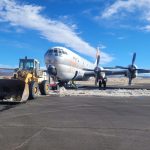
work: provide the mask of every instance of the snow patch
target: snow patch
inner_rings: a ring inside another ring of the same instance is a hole
[[[118,97],[122,97],[137,96],[135,97],[142,96],[150,96],[150,90],[142,89],[131,89],[133,90],[129,89],[110,89],[102,90],[94,89],[96,90],[76,89],[78,90],[72,89],[74,90],[70,89],[66,89],[63,87],[61,88],[60,89],[58,93],[57,91],[57,95],[62,96],[105,96]],[[50,94],[54,94],[52,90]]]

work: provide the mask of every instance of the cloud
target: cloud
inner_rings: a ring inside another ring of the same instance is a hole
[[[108,6],[101,15],[102,16],[96,18],[107,19],[114,19],[115,16],[118,20],[124,19],[124,16],[128,16],[133,13],[135,15],[130,18],[132,19],[138,19],[138,21],[142,21],[142,24],[144,19],[146,25],[145,25],[142,27],[137,29],[143,29],[149,31],[150,31],[150,0],[125,0],[117,0],[117,1],[113,3],[114,4]],[[138,18],[135,17],[137,16]],[[141,24],[140,25],[141,27]]]
[[[104,18],[109,18],[123,10],[130,12],[132,12],[133,11],[135,6],[136,6],[137,2],[134,0],[129,0],[125,1],[119,0],[117,1],[113,4],[107,8],[106,8],[101,17]]]
[[[46,0],[52,3],[54,2],[55,3],[65,3],[69,4],[67,3],[71,4],[74,3],[72,4],[76,3],[80,4],[87,3],[99,3],[100,1],[100,0],[81,0],[83,1],[79,0],[62,0],[64,1],[60,0]],[[102,0],[101,1],[105,1],[106,0]]]
[[[1,0],[0,3],[0,20],[4,22],[9,22],[11,26],[21,27],[39,31],[40,34],[49,41],[52,42],[59,43],[71,48],[81,53],[85,54],[89,56],[95,57],[96,50],[88,43],[78,36],[74,29],[71,27],[67,25],[62,22],[48,18],[47,16],[42,15],[42,11],[44,8],[40,6],[26,4],[22,4],[18,3],[14,0]],[[102,52],[102,61],[105,62],[110,62],[113,58],[107,54]]]
[[[141,29],[148,31],[150,31],[150,25],[148,25],[142,28]]]

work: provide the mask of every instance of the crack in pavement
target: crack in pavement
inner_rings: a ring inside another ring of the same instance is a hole
[[[25,144],[29,143],[32,139],[33,138],[34,138],[40,134],[45,128],[42,128],[42,129],[38,131],[30,137],[28,138],[23,142],[12,150],[17,150],[24,146]]]

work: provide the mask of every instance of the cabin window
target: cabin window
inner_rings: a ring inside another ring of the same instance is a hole
[[[54,49],[54,53],[57,53],[57,49]]]
[[[62,53],[66,55],[67,55],[67,52],[63,50]]]

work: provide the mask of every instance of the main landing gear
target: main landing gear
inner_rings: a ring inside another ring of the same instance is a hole
[[[99,89],[103,88],[101,87],[106,88],[107,78],[102,78],[104,79],[99,79],[98,83],[99,87]]]

